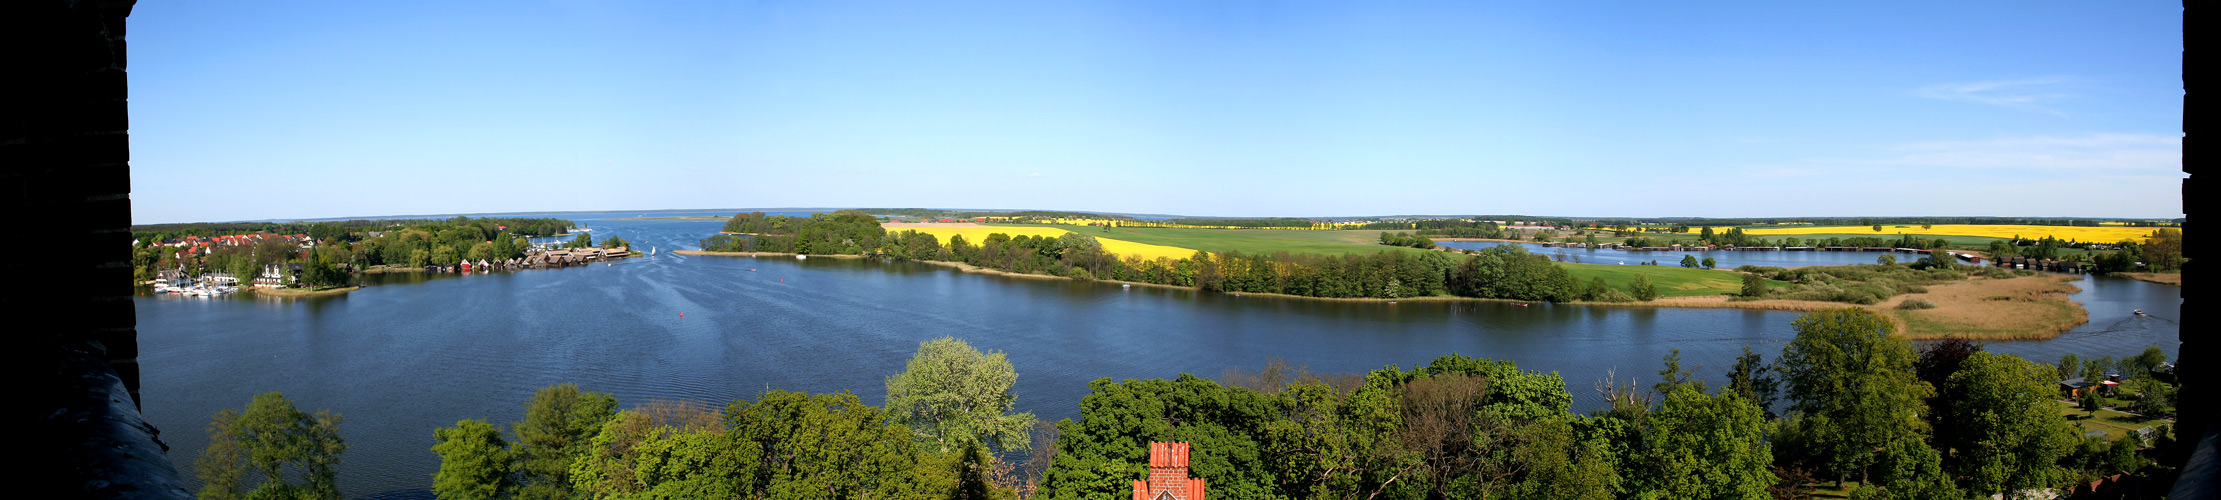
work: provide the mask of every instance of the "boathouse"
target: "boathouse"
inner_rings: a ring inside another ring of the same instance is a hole
[[[1188,468],[1190,444],[1185,442],[1150,442],[1150,463],[1148,477],[1133,483],[1132,500],[1205,500],[1205,480],[1201,478],[1190,478]]]

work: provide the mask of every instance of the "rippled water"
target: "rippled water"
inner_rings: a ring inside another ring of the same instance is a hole
[[[1789,336],[1790,312],[1453,303],[1358,303],[1198,294],[1189,291],[977,275],[913,263],[677,256],[669,253],[718,230],[719,221],[597,221],[628,214],[562,214],[590,224],[597,239],[616,235],[664,253],[611,265],[472,276],[382,275],[362,290],[345,296],[305,300],[137,298],[146,415],[173,448],[171,459],[186,476],[206,443],[203,428],[214,411],[243,405],[254,393],[280,390],[304,410],[331,409],[344,415],[343,434],[351,446],[340,468],[342,488],[351,496],[420,496],[437,466],[431,429],[471,417],[511,423],[536,388],[566,382],[616,394],[626,406],[662,397],[722,404],[772,387],[815,392],[848,390],[877,405],[885,377],[899,371],[919,341],[952,335],[985,349],[1005,350],[1018,370],[1019,408],[1052,419],[1074,417],[1089,380],[1220,375],[1229,368],[1256,369],[1272,356],[1326,371],[1359,372],[1393,364],[1411,366],[1450,353],[1516,360],[1524,368],[1560,372],[1584,409],[1597,405],[1591,385],[1611,371],[1651,381],[1670,348],[1717,386],[1743,345],[1752,345],[1772,359]],[[2155,343],[2174,355],[2180,288],[2112,278],[2077,281],[2093,322],[2052,340],[1989,343],[1988,349],[2048,362],[2069,351],[2089,357],[2132,355]]]

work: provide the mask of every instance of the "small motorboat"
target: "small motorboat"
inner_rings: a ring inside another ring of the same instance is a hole
[[[2134,311],[2134,315],[2139,316],[2147,316],[2146,312],[2145,314],[2141,309],[2137,309]]]

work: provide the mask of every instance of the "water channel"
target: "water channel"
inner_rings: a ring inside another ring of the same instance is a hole
[[[919,341],[953,335],[981,348],[1005,351],[1018,370],[1018,407],[1049,419],[1074,417],[1089,380],[1220,375],[1230,368],[1255,370],[1273,356],[1320,371],[1359,372],[1393,364],[1409,367],[1449,353],[1515,360],[1524,368],[1562,374],[1582,410],[1599,404],[1591,386],[1611,372],[1654,382],[1660,358],[1674,348],[1715,386],[1746,344],[1773,359],[1790,335],[1791,312],[1459,303],[1358,303],[1198,294],[1190,291],[976,275],[915,263],[822,259],[764,259],[673,255],[720,228],[721,221],[623,221],[623,214],[557,214],[589,224],[597,240],[618,235],[660,255],[586,267],[466,276],[403,274],[369,276],[370,286],[345,296],[304,299],[138,297],[145,417],[162,430],[174,463],[186,477],[206,441],[203,429],[215,411],[243,406],[254,394],[279,390],[304,410],[330,409],[346,416],[340,482],[348,497],[424,497],[437,464],[431,429],[475,417],[505,425],[517,419],[534,389],[564,382],[615,394],[626,407],[656,398],[693,400],[718,405],[772,388],[814,392],[851,391],[873,405],[882,400],[884,377],[899,371]],[[1986,348],[2049,363],[2065,353],[2123,357],[2155,344],[2174,356],[2181,288],[2097,276],[2077,283],[2092,322],[2051,340],[1992,342]],[[1868,264],[1877,254],[1843,252],[1711,252],[1722,266],[1838,264],[1764,260],[1855,257]],[[1670,266],[1680,252],[1648,256]]]

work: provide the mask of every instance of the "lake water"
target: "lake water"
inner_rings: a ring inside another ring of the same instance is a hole
[[[371,286],[344,296],[303,300],[149,297],[137,298],[145,414],[172,447],[171,458],[185,477],[205,444],[204,428],[215,411],[243,406],[256,392],[280,391],[304,410],[330,409],[345,415],[342,433],[351,446],[340,467],[342,489],[351,497],[424,497],[437,463],[431,430],[470,417],[512,423],[536,388],[565,382],[615,394],[626,407],[657,398],[722,403],[753,396],[767,387],[814,392],[852,391],[873,405],[882,401],[884,378],[899,371],[920,341],[954,335],[980,348],[1006,351],[1018,371],[1018,407],[1049,419],[1073,417],[1091,379],[1174,377],[1184,372],[1217,379],[1228,368],[1256,369],[1274,356],[1321,371],[1360,372],[1392,364],[1409,367],[1448,353],[1516,360],[1522,368],[1560,372],[1583,410],[1599,405],[1592,385],[1611,371],[1653,382],[1662,356],[1674,348],[1716,387],[1742,347],[1751,344],[1771,361],[1790,335],[1791,312],[1455,303],[1358,303],[1231,296],[1165,289],[988,276],[911,263],[681,256],[668,254],[718,230],[720,221],[617,221],[618,214],[559,214],[590,225],[597,240],[616,235],[662,254],[608,265],[484,275],[372,275]],[[1990,342],[1987,349],[2049,362],[2070,351],[2088,357],[2133,355],[2154,344],[2175,354],[2180,288],[2112,278],[2077,281],[2093,322],[2049,341]],[[1788,257],[1852,255],[1871,263],[1875,253],[1784,252],[1759,255]]]

